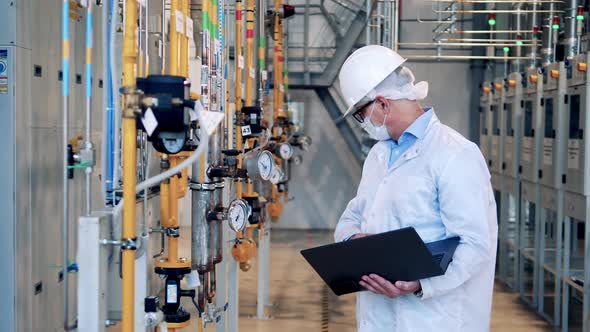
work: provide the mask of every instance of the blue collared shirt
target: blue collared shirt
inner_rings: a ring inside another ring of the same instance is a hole
[[[388,165],[390,168],[400,156],[405,152],[420,138],[422,138],[431,119],[433,112],[430,110],[433,108],[425,108],[423,114],[414,121],[402,134],[397,142],[392,139],[387,140],[391,150]]]

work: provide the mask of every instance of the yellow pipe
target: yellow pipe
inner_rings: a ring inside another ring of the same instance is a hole
[[[179,60],[179,36],[177,32],[176,21],[176,13],[178,10],[178,5],[180,0],[171,0],[170,21],[170,28],[169,33],[170,43],[169,47],[170,51],[169,62],[169,75],[179,75],[178,69],[179,67],[178,58]]]
[[[136,239],[136,198],[135,194],[136,180],[136,121],[134,113],[126,109],[122,120],[123,136],[123,200],[123,217],[122,236],[125,243]],[[125,27],[123,39],[123,87],[135,88],[136,74],[135,70],[137,57],[137,37],[136,24],[138,16],[138,1],[125,1]],[[135,307],[134,303],[135,291],[135,249],[122,249],[122,332],[134,332]]]
[[[279,89],[281,82],[281,78],[279,62],[280,50],[280,40],[279,25],[280,21],[278,15],[274,15],[274,25],[273,38],[274,42],[273,65],[274,77],[273,88],[273,96],[274,106],[273,119],[276,119],[278,117],[280,108],[279,107]],[[281,0],[275,0],[274,5],[274,10],[276,14],[280,11]]]
[[[169,189],[170,187],[168,182],[161,182],[160,187],[160,221],[163,228],[170,228],[170,216],[168,206],[169,208]]]
[[[254,81],[252,73],[255,72],[255,67],[253,61],[254,39],[254,13],[255,7],[254,0],[246,0],[247,5],[246,16],[246,57],[245,61],[246,73],[246,93],[245,102],[246,106],[253,106],[254,101],[253,100],[253,85]]]
[[[242,46],[242,17],[243,5],[242,0],[236,0],[236,15],[235,50],[237,60],[236,65],[235,98],[235,108],[238,115],[242,108],[242,78],[243,68],[240,68],[240,59],[243,55]],[[242,150],[242,143],[241,126],[237,122],[235,135],[236,139],[236,149],[240,151]],[[236,198],[241,199],[242,197],[242,192],[243,188],[242,183],[239,179],[236,185]],[[242,156],[238,155],[238,168],[242,168]],[[238,238],[242,238],[242,234],[240,231],[237,236]]]

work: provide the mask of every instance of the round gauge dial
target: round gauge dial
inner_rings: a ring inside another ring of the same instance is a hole
[[[277,184],[281,182],[284,178],[284,173],[283,171],[279,166],[275,167],[271,176],[270,181],[271,183],[276,185]]]
[[[293,149],[291,145],[287,143],[284,143],[279,146],[279,153],[282,159],[288,160],[292,157],[294,152]]]
[[[239,199],[231,201],[228,211],[229,226],[233,231],[238,232],[242,231],[246,228],[249,217],[251,213],[251,210],[246,201]]]
[[[258,157],[257,165],[260,176],[264,181],[269,180],[272,175],[273,170],[275,165],[274,166],[274,162],[273,157],[271,153],[267,151],[262,151]]]

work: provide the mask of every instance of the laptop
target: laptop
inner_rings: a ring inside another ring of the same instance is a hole
[[[443,275],[451,261],[456,248],[459,243],[459,236],[425,244],[413,227],[396,230],[338,243],[302,250],[301,254],[337,296],[366,290],[359,283],[363,275],[377,274],[392,282],[399,281],[413,281]]]

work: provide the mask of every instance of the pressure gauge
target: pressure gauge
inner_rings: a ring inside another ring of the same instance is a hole
[[[275,166],[273,156],[270,152],[266,151],[250,151],[244,156],[244,160],[248,176],[249,177],[254,179],[259,178],[266,181],[270,179],[273,170]]]
[[[273,157],[271,153],[267,151],[263,151],[259,156],[257,164],[259,173],[261,178],[264,180],[269,180],[272,175],[272,174],[274,167],[274,161]]]
[[[292,147],[290,144],[286,143],[282,143],[279,147],[279,153],[282,159],[287,160],[288,160],[292,157],[294,152]]]
[[[275,167],[271,176],[270,181],[271,183],[276,185],[277,184],[284,180],[284,175],[285,175],[283,171],[279,166]]]
[[[247,224],[249,218],[251,213],[251,209],[247,202],[241,199],[234,199],[230,204],[228,211],[229,226],[233,231],[238,232],[242,231],[246,228]]]

